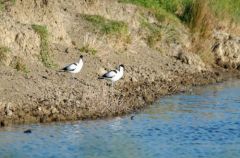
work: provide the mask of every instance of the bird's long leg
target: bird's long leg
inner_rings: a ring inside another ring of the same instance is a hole
[[[113,96],[113,89],[114,83],[112,81],[111,92],[111,96]]]
[[[72,89],[74,86],[74,82],[75,74],[72,74],[71,83],[70,81],[71,84]]]

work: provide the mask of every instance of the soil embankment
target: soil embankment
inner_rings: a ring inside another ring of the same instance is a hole
[[[1,126],[17,123],[27,123],[40,122],[63,121],[85,119],[92,119],[115,116],[129,113],[142,108],[150,104],[161,96],[187,90],[192,86],[220,82],[232,76],[236,77],[240,68],[240,40],[238,36],[230,34],[220,29],[214,31],[207,37],[209,42],[204,47],[210,52],[198,54],[193,46],[197,44],[190,29],[168,14],[162,20],[150,10],[137,6],[118,2],[113,0],[99,1],[80,1],[76,0],[62,1],[50,1],[46,0],[30,1],[17,1],[13,4],[7,3],[0,16],[0,75],[0,118]],[[98,80],[98,76],[106,70],[112,69],[120,64],[124,64],[126,68],[123,79],[117,82],[114,87],[109,87],[107,82]],[[70,74],[57,71],[66,64],[77,61],[80,54],[84,56],[84,66],[81,72],[74,77]]]

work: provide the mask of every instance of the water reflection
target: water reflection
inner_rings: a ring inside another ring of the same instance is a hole
[[[14,157],[19,158],[32,157],[36,158],[45,157],[57,158],[66,157],[72,158],[76,157],[87,158],[156,158],[164,157],[176,158],[193,158],[197,157],[220,158],[225,158],[227,157],[236,158],[240,157],[240,87],[240,81],[229,81],[227,83],[204,87],[196,88],[190,93],[166,97],[157,102],[149,108],[137,115],[131,121],[130,116],[120,117],[110,120],[86,121],[71,123],[61,123],[46,125],[37,125],[8,127],[1,129],[0,136],[0,157]],[[31,134],[24,134],[23,131],[29,128],[33,130]]]

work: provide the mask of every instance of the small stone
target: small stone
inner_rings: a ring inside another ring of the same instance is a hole
[[[7,110],[6,113],[7,116],[12,116],[13,114],[14,113],[10,110]]]
[[[24,131],[25,134],[29,134],[32,133],[31,129],[28,129]]]
[[[137,82],[138,80],[134,77],[132,77],[131,80],[133,82]]]
[[[54,107],[51,108],[51,113],[54,114],[60,112]]]
[[[45,76],[42,76],[42,78],[47,79],[49,79]]]
[[[11,111],[12,106],[11,103],[7,103],[9,104],[5,105],[5,114],[8,116],[12,116],[13,114],[12,109]]]
[[[69,51],[69,48],[66,48],[65,50],[65,54],[66,52],[68,55]]]
[[[3,121],[0,122],[0,127],[4,127],[5,126],[5,122]]]
[[[129,119],[134,120],[134,117],[136,116],[131,116],[131,118]]]

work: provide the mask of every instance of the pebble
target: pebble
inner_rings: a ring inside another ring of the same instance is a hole
[[[134,117],[136,116],[131,116],[131,120],[134,120]]]
[[[29,134],[33,132],[32,131],[31,129],[28,129],[24,131],[25,134]]]

